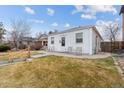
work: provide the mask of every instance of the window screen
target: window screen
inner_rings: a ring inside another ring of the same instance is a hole
[[[76,43],[82,43],[83,41],[83,33],[76,33]]]
[[[54,44],[54,37],[51,37],[51,44]]]

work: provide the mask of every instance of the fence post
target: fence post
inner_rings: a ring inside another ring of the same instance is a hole
[[[25,62],[27,58],[27,54],[26,56],[24,55],[28,53],[27,52],[27,50],[25,48],[23,51],[22,49],[22,53],[24,56],[24,60]]]
[[[8,54],[8,62],[11,62],[9,63],[13,62],[13,58],[11,54],[11,51],[9,49]]]
[[[28,45],[28,58],[30,58],[31,57],[30,52],[30,45]]]

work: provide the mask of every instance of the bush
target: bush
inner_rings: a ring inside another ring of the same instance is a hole
[[[0,45],[0,52],[7,52],[5,51],[10,50],[10,47],[8,45],[1,44],[3,45]]]

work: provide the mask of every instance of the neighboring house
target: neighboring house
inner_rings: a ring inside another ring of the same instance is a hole
[[[20,39],[20,42],[19,40],[17,45],[19,49],[23,49],[28,47],[29,44],[32,50],[33,49],[34,50],[47,49],[48,40],[46,39],[48,39],[48,35],[44,34],[41,35],[41,36],[37,38],[29,37],[22,37],[24,38]],[[12,47],[10,48],[15,48],[14,42],[13,41],[9,41],[8,44]]]
[[[29,43],[31,45],[29,46],[34,46],[35,44],[35,38],[29,37],[23,37],[22,39],[18,41],[17,46],[19,49],[23,49],[28,47]],[[8,44],[9,45],[10,45],[12,49],[15,48],[15,44],[14,41],[10,41],[9,39]]]
[[[48,44],[48,35],[44,34],[43,34],[39,37],[38,38],[35,42],[36,46],[36,47],[42,49],[46,49]]]
[[[91,55],[97,53],[101,50],[100,48],[100,44],[102,40],[103,40],[101,36],[97,30],[98,29],[94,26],[82,26],[78,27],[66,30],[62,32],[60,32],[53,34],[49,34],[48,37],[48,49],[49,51],[64,52],[78,54],[89,54]]]
[[[35,44],[35,42],[36,38],[30,37],[23,37],[22,40],[19,41],[19,46],[23,48],[23,46],[25,47],[29,46],[27,45],[34,46]]]

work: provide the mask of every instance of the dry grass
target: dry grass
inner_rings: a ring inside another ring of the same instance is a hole
[[[8,60],[10,55],[12,56],[10,57],[15,59],[18,58],[26,58],[27,56],[27,51],[18,51],[14,52],[10,52],[12,53],[7,52],[2,54],[2,52],[0,56],[0,61],[4,61]],[[37,51],[31,51],[31,55],[34,55],[40,53]]]
[[[88,60],[90,59],[78,59],[62,57],[54,56],[48,56],[50,57],[46,57],[33,60],[33,62],[24,63],[20,63],[13,65],[1,68],[0,71],[0,87],[124,87],[124,83],[117,71],[113,62],[112,58],[100,59]]]

